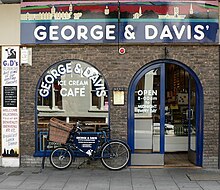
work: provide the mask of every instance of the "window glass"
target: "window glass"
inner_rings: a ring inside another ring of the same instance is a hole
[[[134,96],[135,104],[135,127],[134,125],[135,133],[135,153],[151,153],[160,152],[160,68],[149,71],[139,81],[136,87]]]
[[[55,117],[69,123],[75,124],[78,120],[85,122],[85,126],[83,130],[88,131],[95,131],[99,130],[99,128],[108,126],[108,120],[109,122],[108,113],[109,108],[108,105],[108,91],[106,82],[101,74],[97,69],[90,65],[84,62],[72,60],[73,61],[68,61],[59,63],[54,65],[44,73],[39,82],[37,96],[37,134],[37,138],[38,151],[43,150],[46,136],[47,136],[48,126],[50,118]]]

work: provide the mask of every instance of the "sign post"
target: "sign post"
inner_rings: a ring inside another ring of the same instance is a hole
[[[1,152],[2,158],[2,166],[7,167],[19,167],[20,163],[19,154],[19,46],[12,46],[8,47],[4,46],[2,49],[1,78],[2,82],[1,95],[2,93],[1,103],[2,107],[1,114],[1,128],[2,134],[1,138],[2,142],[2,148]]]

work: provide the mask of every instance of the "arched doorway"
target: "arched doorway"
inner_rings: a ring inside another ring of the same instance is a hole
[[[202,166],[203,138],[203,90],[199,79],[192,69],[179,61],[168,59],[156,60],[146,65],[137,72],[130,83],[128,99],[128,142],[131,148],[132,154],[131,165],[168,165],[185,166],[182,162],[185,156],[186,161],[192,163],[197,166]]]
[[[39,80],[36,88],[35,99],[35,143],[35,149],[36,147],[35,156],[41,156],[44,154],[45,140],[48,134],[48,125],[49,121],[53,116],[68,123],[74,124],[79,120],[85,123],[84,131],[97,131],[101,127],[105,127],[109,126],[109,92],[107,83],[101,72],[99,72],[97,68],[86,62],[78,60],[63,60],[65,61],[58,62],[49,67],[42,75]],[[52,148],[55,145],[52,143],[48,145],[48,149]]]

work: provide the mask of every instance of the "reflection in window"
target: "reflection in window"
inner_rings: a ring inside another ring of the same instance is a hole
[[[96,93],[96,89],[93,83],[91,83],[92,89],[91,91],[92,101],[91,109],[94,110],[108,110],[108,92],[109,91],[105,90],[106,94],[105,96],[98,97]],[[106,90],[107,88],[106,84],[104,84],[104,81],[102,81],[103,85],[105,88]]]
[[[39,94],[39,89],[38,91],[38,106],[44,106],[52,108],[52,95],[46,96],[48,97],[42,98]]]
[[[58,80],[55,80],[53,84],[53,86],[50,94],[46,97],[42,97],[39,92],[39,88],[38,91],[38,108],[41,107],[47,109],[45,108],[53,109],[57,108],[62,109],[62,97],[60,93],[61,87],[62,86],[58,85]]]
[[[98,71],[97,69],[86,63],[76,60],[66,61],[54,65],[47,71],[43,75],[38,86],[37,101],[37,126],[36,139],[37,151],[43,151],[45,138],[48,132],[48,125],[49,121],[53,116],[68,123],[75,125],[78,119],[86,124],[83,130],[92,132],[100,130],[103,127],[108,127],[109,120],[108,115],[109,106],[108,105],[108,92],[107,85],[102,75]]]
[[[54,92],[53,90],[54,94],[54,96],[55,100],[54,98],[55,106],[56,106],[60,109],[62,109],[62,97],[60,93],[61,87],[62,86],[58,85],[58,81],[56,80],[54,83]]]

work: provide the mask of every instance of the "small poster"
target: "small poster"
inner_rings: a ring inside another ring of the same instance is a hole
[[[113,93],[114,101],[113,99],[114,105],[124,105],[124,91],[113,91]]]
[[[19,46],[14,46],[12,47],[2,47],[1,77],[2,83],[2,100],[1,98],[2,103],[1,118],[2,144],[2,148],[1,153],[3,157],[19,157]]]
[[[3,107],[17,107],[17,86],[4,86],[3,89]]]
[[[113,104],[116,105],[124,105],[125,103],[125,94],[126,88],[122,87],[115,87],[112,89],[113,95]]]

